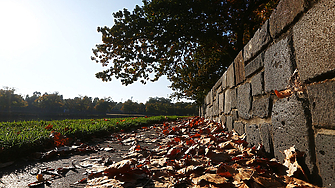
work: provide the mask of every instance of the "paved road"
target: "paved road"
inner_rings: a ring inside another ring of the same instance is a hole
[[[85,173],[87,169],[79,166],[80,162],[81,162],[88,158],[101,159],[107,159],[111,161],[117,162],[123,159],[124,155],[129,152],[129,148],[135,143],[132,143],[132,138],[136,137],[137,139],[142,141],[137,143],[142,147],[153,148],[156,144],[158,133],[153,129],[139,129],[130,133],[112,134],[111,136],[103,138],[95,138],[88,144],[91,146],[98,146],[102,150],[97,152],[84,153],[58,157],[54,157],[53,159],[44,161],[38,160],[30,161],[32,160],[21,159],[6,167],[0,168],[0,188],[16,187],[20,188],[24,187],[28,187],[28,184],[37,181],[36,174],[42,170],[49,168],[54,169],[68,167],[73,167],[73,163],[77,167],[73,170],[70,170],[61,177],[57,176],[50,184],[43,184],[35,187],[53,187],[57,188],[70,187],[83,187],[78,185],[72,185],[76,182],[86,177]],[[118,138],[118,137],[122,137],[122,144]],[[52,176],[44,175],[45,179]]]

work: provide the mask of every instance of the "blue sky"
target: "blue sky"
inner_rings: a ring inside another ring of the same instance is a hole
[[[166,97],[173,92],[169,87],[170,83],[167,79],[163,77],[158,82],[144,84],[136,83],[127,86],[123,86],[120,81],[115,79],[111,82],[104,82],[94,77],[96,73],[104,69],[101,65],[91,61],[92,51],[96,44],[101,43],[101,35],[96,31],[98,26],[113,26],[113,20],[112,13],[124,8],[131,10],[137,5],[142,5],[142,0],[28,0],[0,0],[0,71],[0,87],[6,87],[15,88],[17,94],[26,95],[32,95],[34,91],[53,93],[58,91],[65,99],[81,96],[97,97],[101,98],[106,97],[112,97],[113,100],[119,102],[124,101],[133,97],[133,101],[142,102],[146,101],[151,97]]]

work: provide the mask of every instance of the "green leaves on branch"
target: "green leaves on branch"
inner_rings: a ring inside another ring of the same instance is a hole
[[[131,12],[126,9],[113,13],[115,24],[111,27],[98,27],[98,31],[102,34],[102,44],[98,44],[93,50],[92,60],[101,63],[103,67],[109,66],[109,68],[96,74],[96,77],[105,81],[111,81],[113,77],[120,80],[124,86],[139,81],[145,84],[149,81],[156,81],[165,74],[172,83],[170,87],[175,91],[174,96],[178,98],[186,98],[193,99],[199,102],[215,83],[252,35],[270,15],[271,10],[276,6],[278,0],[231,0],[227,1],[219,0],[153,0],[149,1],[143,0],[143,6],[138,6]]]

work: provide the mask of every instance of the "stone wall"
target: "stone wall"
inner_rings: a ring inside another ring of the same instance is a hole
[[[281,153],[295,144],[297,150],[304,152],[303,167],[308,174],[312,182],[325,187],[335,187],[335,0],[281,0],[269,19],[257,32],[235,59],[222,76],[213,87],[206,97],[203,105],[200,109],[200,115],[209,119],[224,123],[230,132],[233,129],[240,134],[246,133],[248,142],[252,145],[259,143],[263,144],[268,155],[282,161],[285,156]],[[279,98],[275,95],[274,90],[282,91],[286,89],[293,73],[296,69],[300,75],[300,80],[303,87],[302,92],[294,93],[290,97]]]

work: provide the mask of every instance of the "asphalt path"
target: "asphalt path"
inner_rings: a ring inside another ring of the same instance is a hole
[[[89,159],[91,160],[106,160],[116,162],[121,161],[129,151],[130,147],[137,144],[144,148],[146,147],[149,149],[154,148],[159,143],[159,133],[151,127],[156,127],[161,125],[154,125],[147,129],[139,129],[126,133],[114,133],[107,137],[101,138],[94,138],[86,144],[94,148],[98,151],[81,152],[74,154],[69,154],[65,155],[57,154],[46,160],[36,159],[31,159],[31,157],[22,158],[19,160],[10,162],[1,166],[0,167],[0,187],[3,188],[18,188],[29,187],[28,184],[35,185],[34,187],[52,187],[56,188],[71,187],[83,187],[85,184],[74,184],[77,182],[87,177],[87,168],[81,164]],[[60,169],[62,168],[69,169],[71,170],[66,170],[58,176],[48,175],[44,173],[43,178],[51,180],[39,184],[41,185],[31,184],[37,181],[36,175],[44,171],[53,172],[51,169]],[[131,139],[136,137],[136,143]]]

